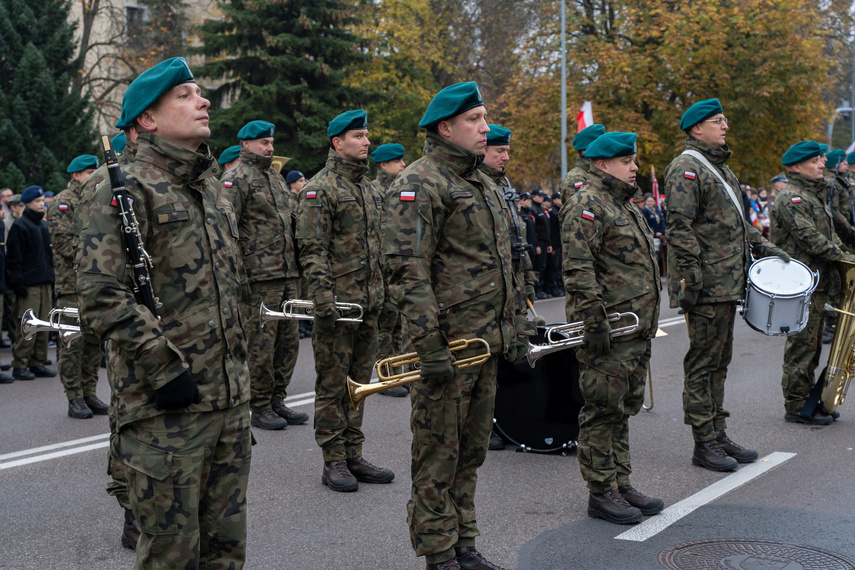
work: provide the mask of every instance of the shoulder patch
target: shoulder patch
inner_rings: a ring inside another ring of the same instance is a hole
[[[224,183],[223,181],[223,186],[227,188],[231,188],[233,186],[233,182],[231,181],[225,181]]]
[[[416,195],[415,191],[401,191],[399,195],[400,197],[400,201],[414,201]]]
[[[310,199],[314,199],[317,197],[317,193],[315,190],[311,190],[306,192],[306,198]]]
[[[590,221],[594,221],[595,219],[595,215],[591,212],[585,209],[582,213],[581,217],[585,219]]]
[[[63,203],[62,203],[58,205],[58,209],[62,211],[67,210],[69,206],[67,204]]]
[[[800,197],[796,196],[791,198],[791,202],[794,203],[801,203],[802,201]]]
[[[579,189],[577,188],[581,188],[584,184],[584,182],[583,181],[579,181],[574,184],[574,188]]]
[[[684,171],[684,178],[692,180],[696,179],[696,175],[694,172],[688,171]]]

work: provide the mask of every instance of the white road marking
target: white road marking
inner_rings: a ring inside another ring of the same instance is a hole
[[[102,440],[108,440],[109,434],[98,435],[29,449],[0,455],[0,470],[6,469],[71,455],[102,448],[109,447],[109,441],[98,441]],[[311,391],[291,396],[285,400],[286,405],[293,407],[305,405],[314,402],[315,391]],[[70,448],[60,451],[54,451],[64,448]]]
[[[654,536],[697,509],[756,478],[796,456],[796,453],[774,452],[754,463],[746,465],[727,477],[713,484],[693,495],[667,508],[657,515],[648,518],[641,523],[615,537],[615,539],[642,542]]]
[[[679,316],[681,317],[672,318],[659,321],[659,328],[663,328],[675,325],[686,322],[684,316]]]

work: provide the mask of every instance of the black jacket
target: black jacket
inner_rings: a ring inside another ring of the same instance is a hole
[[[7,240],[6,253],[6,282],[8,289],[14,290],[22,286],[27,287],[54,282],[54,273],[52,260],[52,248],[47,223],[43,220],[44,214],[27,208],[19,218],[11,226]]]

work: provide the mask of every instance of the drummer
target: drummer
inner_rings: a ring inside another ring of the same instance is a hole
[[[643,403],[646,371],[651,352],[651,340],[657,331],[660,300],[659,270],[651,232],[642,214],[630,199],[639,191],[636,185],[636,133],[611,132],[599,137],[587,147],[585,154],[592,162],[585,185],[567,200],[562,228],[564,259],[564,283],[568,292],[566,306],[568,322],[584,321],[584,342],[577,352],[580,369],[580,386],[585,402],[579,416],[580,427],[578,456],[581,472],[589,487],[588,515],[619,524],[636,523],[645,515],[657,515],[664,507],[663,500],[646,496],[631,486],[628,417],[638,414]],[[611,323],[606,314],[615,312],[633,312],[638,318],[638,329],[630,334],[612,337],[612,329],[634,323],[634,317],[629,316]]]
[[[826,188],[822,173],[824,163],[819,142],[802,141],[789,148],[782,158],[782,164],[789,169],[788,183],[776,200],[771,215],[771,238],[794,258],[808,265],[812,271],[819,271],[819,281],[811,299],[807,324],[801,332],[787,338],[785,346],[782,383],[786,421],[814,425],[828,425],[840,415],[835,411],[829,416],[818,406],[812,410],[806,404],[815,382],[815,372],[821,354],[824,311],[830,289],[839,280],[833,262],[839,260],[855,262],[855,256],[846,253],[833,225],[831,212],[822,199]]]

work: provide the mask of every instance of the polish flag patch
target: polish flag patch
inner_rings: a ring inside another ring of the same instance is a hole
[[[317,194],[317,192],[313,190],[309,191],[307,191],[306,196],[306,198],[313,199],[315,199]]]
[[[581,188],[584,184],[584,182],[583,182],[579,181],[581,182],[577,182],[574,184],[574,188],[579,189],[577,188]]]
[[[227,188],[231,188],[233,186],[233,182],[231,181],[225,181],[227,182],[223,182],[223,186]]]
[[[684,171],[684,178],[692,180],[695,180],[696,178],[696,174],[693,172],[688,171]]]
[[[792,197],[791,200],[792,203],[801,203],[802,201],[800,197],[796,196],[797,197]]]
[[[68,209],[68,205],[66,204],[59,204],[58,208],[60,211],[64,211]]]
[[[110,205],[114,207],[118,207],[118,204],[116,199],[114,197],[111,201]]]
[[[400,201],[414,201],[416,193],[413,191],[404,191],[400,192]]]
[[[594,221],[595,217],[593,213],[587,210],[584,210],[582,214],[582,218],[583,218],[590,221]]]

